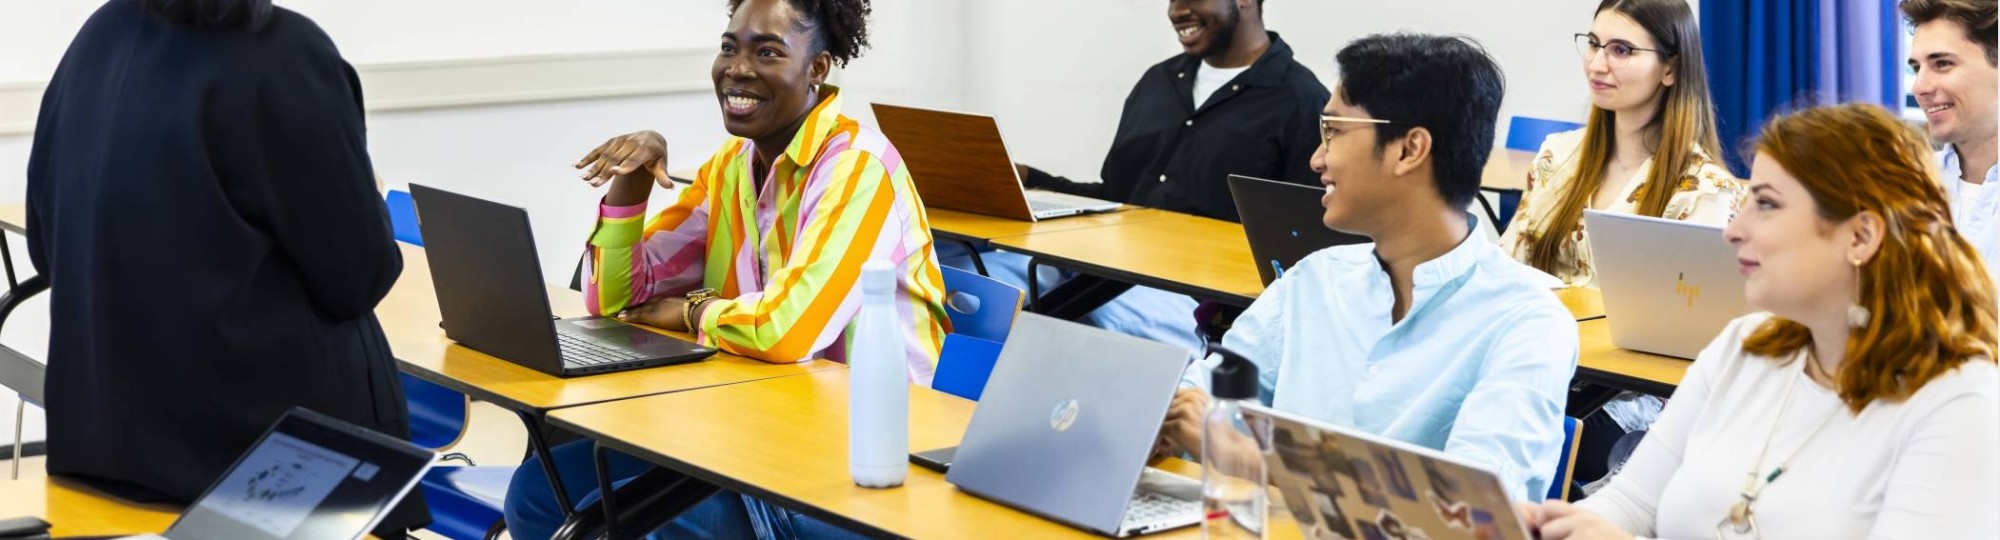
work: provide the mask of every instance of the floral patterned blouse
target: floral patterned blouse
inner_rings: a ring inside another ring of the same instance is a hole
[[[1557,206],[1568,189],[1579,165],[1583,129],[1551,134],[1544,142],[1533,163],[1517,211],[1500,241],[1501,248],[1520,261],[1529,261],[1536,242],[1547,229]],[[1720,162],[1697,147],[1698,162],[1684,175],[1666,206],[1662,217],[1718,225],[1725,224],[1736,216],[1747,192],[1746,184],[1732,175]],[[1579,222],[1557,258],[1557,267],[1550,272],[1569,286],[1596,286],[1597,278],[1584,224]],[[1626,213],[1637,213],[1637,191],[1652,170],[1653,162],[1650,157],[1626,181],[1613,205],[1602,210]]]

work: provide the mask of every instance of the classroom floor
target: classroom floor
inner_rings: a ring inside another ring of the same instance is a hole
[[[488,403],[473,403],[467,432],[464,439],[448,451],[465,453],[480,465],[516,465],[522,460],[527,443],[525,429],[514,414]],[[12,462],[0,455],[0,519],[13,514],[6,509],[39,507],[41,501],[19,500],[29,492],[39,496],[40,492],[6,488],[21,483],[39,483],[45,481],[45,457],[30,457],[22,460],[19,479],[9,480]],[[442,536],[423,531],[416,531],[412,537],[424,540],[446,540]]]

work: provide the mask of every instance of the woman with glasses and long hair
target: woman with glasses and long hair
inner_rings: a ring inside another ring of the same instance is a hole
[[[1516,215],[1501,238],[1501,247],[1518,260],[1555,276],[1569,286],[1595,286],[1597,277],[1582,218],[1585,208],[1720,225],[1735,216],[1744,189],[1713,152],[1719,147],[1696,20],[1686,0],[1604,0],[1597,8],[1590,32],[1575,36],[1593,103],[1584,128],[1548,136],[1535,159]],[[1575,478],[1584,483],[1604,476],[1616,465],[1606,462],[1623,436],[1645,430],[1663,405],[1659,399],[1628,392],[1611,400],[1601,412],[1587,417]]]
[[[1581,217],[1586,208],[1716,224],[1726,223],[1736,212],[1743,187],[1711,153],[1719,147],[1695,18],[1685,0],[1606,0],[1599,5],[1590,33],[1575,36],[1594,105],[1583,129],[1549,135],[1535,158],[1517,215],[1501,239],[1502,247],[1517,259],[1577,286],[1595,285],[1596,276]]]
[[[1855,104],[1806,110],[1770,121],[1757,146],[1749,186],[1753,199],[1722,235],[1737,250],[1748,303],[1762,312],[1734,320],[1697,358],[1654,429],[1607,488],[1574,505],[1556,501],[1521,508],[1544,540],[1634,538],[2000,538],[2000,417],[2000,372],[1994,364],[1996,333],[1995,288],[1973,247],[1954,227],[1944,186],[1935,181],[1935,163],[1925,137],[1879,106]]]

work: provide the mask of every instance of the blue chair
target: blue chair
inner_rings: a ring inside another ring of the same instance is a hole
[[[1565,436],[1565,441],[1558,465],[1551,482],[1546,498],[1568,501],[1572,485],[1571,478],[1573,474],[1582,428],[1580,419],[1565,416],[1563,424]]]
[[[1552,134],[1582,128],[1583,124],[1554,120],[1517,116],[1511,118],[1505,147],[1509,149],[1530,152],[1538,151],[1546,138]]]
[[[410,440],[420,446],[436,450],[442,450],[455,445],[462,437],[469,415],[469,398],[463,394],[405,373],[400,375],[408,407],[411,435]]]
[[[1020,289],[993,279],[956,268],[942,267],[946,290],[945,307],[955,332],[946,336],[933,382],[934,389],[976,401],[981,395],[1016,315],[1020,312],[1025,295]]]
[[[399,241],[420,247],[424,246],[413,200],[409,192],[400,190],[392,190],[387,193],[385,201],[391,221],[395,238]]]

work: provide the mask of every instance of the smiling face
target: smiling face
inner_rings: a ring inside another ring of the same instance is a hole
[[[1185,54],[1205,58],[1215,57],[1226,53],[1231,44],[1240,23],[1241,13],[1234,0],[1170,0],[1168,14]]]
[[[824,81],[831,68],[831,56],[818,49],[813,33],[803,29],[800,18],[806,15],[793,8],[788,0],[747,0],[735,11],[723,36],[711,71],[717,98],[723,110],[725,127],[730,134],[766,144],[785,144],[819,99],[813,87]]]
[[[1992,140],[2000,123],[1996,118],[2000,89],[2000,69],[1988,60],[1981,46],[1968,38],[1962,25],[1950,19],[1939,18],[1918,26],[1912,39],[1908,63],[1914,74],[1912,93],[1926,114],[1929,132],[1933,139],[1946,144],[1967,144]]]
[[[1854,219],[1839,223],[1827,221],[1805,186],[1766,153],[1755,156],[1751,172],[1749,205],[1725,228],[1724,237],[1737,248],[1739,270],[1746,277],[1745,296],[1752,307],[1795,320],[1814,313],[1843,309],[1852,296],[1858,276],[1849,257],[1853,256]]]
[[[1662,46],[1633,18],[1614,10],[1605,10],[1596,15],[1589,37],[1602,47],[1601,51],[1585,48],[1581,50],[1592,102],[1598,108],[1616,112],[1639,110],[1648,111],[1657,110],[1667,88],[1675,83],[1675,75]]]
[[[1399,195],[1396,190],[1390,162],[1382,156],[1394,147],[1376,148],[1377,124],[1357,121],[1322,120],[1322,144],[1312,156],[1310,166],[1319,176],[1325,191],[1321,201],[1324,208],[1323,224],[1331,229],[1352,234],[1367,235],[1379,229],[1375,225],[1386,215],[1393,215]],[[1371,118],[1366,111],[1345,101],[1340,88],[1336,88],[1322,115],[1349,118]]]

